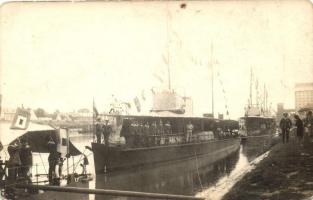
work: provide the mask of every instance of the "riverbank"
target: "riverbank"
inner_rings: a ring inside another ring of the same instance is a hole
[[[293,137],[290,142],[291,143],[285,144],[280,143],[274,146],[268,156],[258,164],[254,170],[250,172],[231,189],[223,198],[223,200],[265,200],[293,199],[295,200],[306,199],[313,196],[313,142],[307,140],[302,144],[298,144]]]

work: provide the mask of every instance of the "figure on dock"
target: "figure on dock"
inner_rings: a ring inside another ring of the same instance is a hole
[[[311,137],[313,136],[313,118],[312,111],[308,111],[304,122],[305,127],[307,127],[308,131],[308,136]]]
[[[289,141],[289,132],[292,125],[292,123],[288,116],[288,113],[284,113],[283,116],[283,117],[280,122],[280,127],[282,131],[282,137],[283,143],[288,143]]]
[[[297,128],[296,133],[297,139],[299,144],[300,143],[301,143],[303,139],[304,131],[304,126],[302,121],[299,117],[298,115],[294,115],[295,121],[296,119],[295,124]]]

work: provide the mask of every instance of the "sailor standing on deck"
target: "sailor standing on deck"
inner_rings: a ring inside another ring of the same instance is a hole
[[[151,137],[149,137],[150,133],[150,127],[149,122],[146,122],[144,126],[144,137],[143,135],[144,139],[144,144],[145,146],[149,146],[150,144],[149,138]]]
[[[186,127],[186,131],[187,133],[186,138],[186,142],[190,142],[191,140],[193,130],[194,126],[192,125],[191,121],[189,121]]]
[[[8,146],[8,152],[10,156],[9,160],[8,161],[8,179],[14,181],[16,181],[18,174],[21,165],[20,152],[20,143],[18,139],[15,143]]]
[[[132,121],[130,125],[130,129],[129,131],[130,133],[128,137],[128,142],[127,142],[129,147],[133,147],[135,145],[135,141],[136,133],[137,126],[135,121]]]
[[[21,164],[21,162],[19,154],[20,148],[20,144],[18,140],[17,141],[17,142],[8,146],[8,152],[10,156],[10,157],[7,164],[8,170],[8,178],[6,184],[7,184],[5,188],[5,194],[8,198],[9,199],[15,199],[15,186],[19,168]]]
[[[158,135],[160,136],[158,137],[157,138],[157,145],[165,144],[164,143],[163,138],[164,132],[164,128],[162,120],[160,120],[159,125],[157,131]]]
[[[289,141],[289,132],[292,125],[292,123],[290,119],[288,117],[288,113],[284,113],[283,116],[283,117],[280,122],[280,127],[282,131],[282,135],[283,143],[288,143]]]
[[[151,145],[156,145],[156,138],[155,140],[157,133],[157,125],[155,121],[153,121],[150,127],[150,131],[149,131],[151,136],[150,137],[150,141]]]
[[[112,131],[112,129],[109,123],[109,119],[107,117],[105,120],[105,124],[103,124],[102,129],[103,136],[104,138],[104,142],[105,146],[109,146],[109,137]]]
[[[51,136],[50,138],[47,145],[48,145],[49,153],[48,159],[49,165],[49,172],[48,176],[49,180],[49,184],[54,184],[54,178],[56,170],[56,166],[58,163],[58,153],[56,148],[57,146]]]
[[[144,136],[145,138],[144,126],[143,122],[139,122],[138,127],[138,144],[140,147],[144,146],[145,140]]]
[[[167,122],[164,124],[165,139],[165,144],[168,144],[170,139],[169,135],[172,133],[171,128],[170,122],[169,121],[165,121]]]
[[[21,141],[21,146],[20,155],[21,165],[22,165],[20,169],[20,173],[23,178],[27,178],[29,176],[27,176],[29,172],[30,168],[32,165],[32,153],[29,145],[26,139],[24,138],[22,138]]]
[[[101,141],[102,127],[100,122],[100,118],[98,118],[95,126],[96,136],[97,143],[101,143]]]

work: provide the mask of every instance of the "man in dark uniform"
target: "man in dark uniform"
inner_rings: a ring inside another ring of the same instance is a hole
[[[146,122],[144,126],[144,136],[143,134],[144,140],[144,144],[145,146],[149,146],[150,144],[149,138],[151,137],[149,137],[150,133],[150,127],[149,122]]]
[[[22,138],[21,141],[21,148],[20,153],[21,165],[22,165],[20,169],[20,173],[23,178],[28,178],[28,173],[32,164],[32,153],[29,145],[28,144],[27,140],[24,138]]]
[[[109,146],[109,137],[112,131],[112,129],[109,123],[109,120],[107,119],[106,118],[105,123],[102,128],[104,140],[104,144],[107,146]]]
[[[97,143],[101,143],[101,141],[102,127],[100,122],[100,118],[98,118],[95,126],[96,137]]]
[[[15,186],[17,179],[18,172],[21,164],[20,155],[19,156],[20,148],[20,143],[18,139],[16,142],[17,143],[11,144],[8,146],[8,152],[10,156],[10,157],[7,164],[8,170],[8,177],[5,189],[5,194],[8,199],[14,199],[15,197]]]
[[[144,133],[144,127],[143,122],[139,122],[138,124],[137,139],[136,139],[138,143],[136,144],[140,147],[144,146],[144,136],[145,138]]]
[[[308,130],[308,136],[311,137],[313,136],[313,116],[312,111],[308,111],[308,112],[304,121],[305,128],[306,126]]]
[[[49,180],[49,184],[54,184],[54,179],[56,166],[58,163],[58,153],[56,148],[57,146],[51,136],[50,138],[47,145],[48,145],[49,153],[48,159],[49,167],[49,172],[48,176]]]
[[[153,121],[150,127],[149,134],[150,132],[150,145],[154,145],[152,146],[156,145],[156,138],[155,140],[157,133],[157,125],[155,121]]]
[[[283,143],[288,143],[289,141],[289,132],[292,125],[292,123],[290,119],[288,117],[288,113],[284,113],[283,116],[283,117],[280,122],[280,127],[282,131],[282,135]]]
[[[133,147],[135,144],[136,131],[137,127],[136,129],[136,125],[135,121],[131,121],[130,123],[129,130],[128,143],[128,147]]]

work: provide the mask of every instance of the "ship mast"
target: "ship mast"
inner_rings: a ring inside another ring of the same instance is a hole
[[[167,18],[166,22],[167,34],[167,62],[168,78],[168,88],[170,92],[171,90],[171,80],[170,65],[170,49],[169,51],[170,43],[170,38],[169,27],[170,29],[169,19],[171,18],[170,13],[168,7],[168,2],[167,4]]]
[[[212,95],[211,93],[212,101],[212,114],[214,119],[214,78],[213,63],[213,45],[211,41],[211,55],[210,59],[211,75],[211,89]]]
[[[253,75],[252,66],[250,69],[250,97],[249,106],[252,107],[252,102],[253,104],[252,99],[252,83]]]

